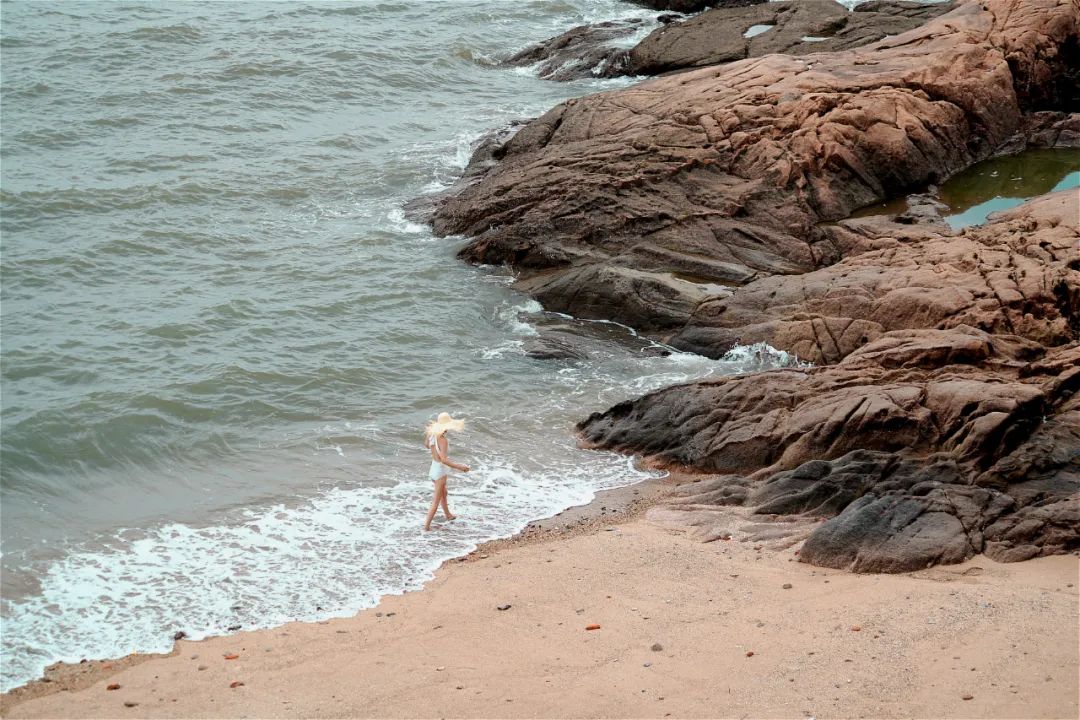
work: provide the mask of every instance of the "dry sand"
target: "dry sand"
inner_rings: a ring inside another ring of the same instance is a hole
[[[245,633],[198,642],[181,641],[173,656],[129,659],[118,665],[57,669],[55,682],[5,697],[4,717],[857,717],[1076,718],[1078,714],[1078,594],[1080,559],[1068,555],[1003,566],[981,557],[967,563],[899,576],[859,576],[803,565],[792,552],[734,540],[702,544],[682,532],[651,522],[639,507],[663,487],[654,485],[597,500],[590,515],[563,515],[517,541],[486,546],[465,561],[447,563],[424,591],[384,599],[379,607],[352,618]],[[617,526],[609,513],[613,507],[628,511]]]

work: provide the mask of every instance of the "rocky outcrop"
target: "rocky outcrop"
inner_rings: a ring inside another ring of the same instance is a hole
[[[637,18],[604,22],[574,27],[566,32],[520,51],[505,60],[502,65],[513,67],[537,66],[536,71],[539,78],[557,81],[564,81],[593,76],[598,77],[613,77],[625,74],[628,50],[612,43],[632,35],[643,25],[644,20]]]
[[[1074,288],[1080,288],[1080,209],[1075,191],[1064,191],[1038,199],[989,223],[954,234],[946,226],[908,228],[881,221],[849,221],[829,230],[847,256],[842,261],[798,276],[774,276],[753,281],[726,296],[711,298],[698,304],[686,325],[674,336],[673,345],[719,358],[737,342],[765,342],[818,364],[838,362],[868,342],[894,330],[970,326],[990,332],[1018,335],[1044,346],[1062,345],[1075,338],[1080,309]]]
[[[904,571],[984,553],[999,560],[1015,560],[1080,548],[1080,205],[1075,190],[1045,196],[958,233],[942,223],[931,196],[915,199],[895,218],[846,219],[854,210],[938,182],[1001,149],[1074,143],[1080,118],[1067,114],[1076,92],[1060,79],[1076,77],[1080,6],[1072,0],[987,0],[966,3],[918,28],[855,50],[741,60],[565,103],[525,126],[499,150],[501,160],[435,210],[435,229],[474,237],[461,254],[470,261],[509,264],[519,271],[517,287],[566,314],[625,322],[684,349],[721,357],[734,343],[764,342],[817,363],[667,388],[592,416],[579,427],[589,445],[647,456],[650,462],[712,474],[676,503],[711,540],[724,528],[699,516],[709,508],[736,505],[762,519],[797,516],[805,538],[799,557],[807,562],[862,571]]]
[[[748,504],[764,515],[808,515],[832,518],[813,529],[801,550],[801,560],[821,565],[870,572],[908,571],[941,562],[958,562],[980,552],[1005,561],[1080,548],[1080,411],[1080,344],[1073,343],[1032,362],[1045,351],[1039,345],[1014,336],[996,336],[964,326],[944,331],[897,331],[874,342],[835,365],[809,369],[787,369],[668,388],[592,416],[579,427],[591,446],[645,454],[654,462],[721,474],[693,503]]]
[[[1035,78],[1063,72],[1058,48],[1078,34],[1075,6],[1051,1],[968,3],[918,29],[859,50],[813,55],[805,59],[776,55],[704,69],[563,103],[523,128],[501,149],[501,162],[435,210],[435,231],[474,237],[461,254],[469,261],[511,265],[519,270],[523,288],[564,311],[580,316],[640,323],[641,329],[666,331],[679,323],[668,311],[656,326],[649,324],[652,297],[661,295],[676,314],[697,306],[701,293],[723,298],[727,288],[771,275],[802,274],[839,261],[850,248],[818,223],[846,217],[852,210],[942,179],[987,156],[1022,129],[1026,110],[1021,99],[1047,95],[1030,91]],[[640,273],[629,283],[619,267]]]
[[[623,73],[630,75],[652,75],[707,66],[775,53],[799,54],[836,51],[854,48],[911,30],[951,9],[952,3],[930,5],[911,2],[870,2],[861,4],[851,11],[836,2],[809,2],[798,0],[713,9],[684,22],[657,29],[627,53],[626,59],[620,66]]]
[[[952,2],[930,4],[892,0],[872,0],[850,10],[831,0],[784,0],[775,3],[764,0],[734,0],[711,3],[712,9],[689,19],[670,14],[656,17],[661,26],[632,47],[623,47],[624,40],[645,27],[645,21],[639,18],[602,22],[577,27],[529,47],[504,60],[503,65],[514,67],[535,65],[539,78],[564,81],[590,77],[648,76],[687,70],[775,53],[797,54],[850,49],[905,32],[950,10]],[[656,8],[692,12],[705,8],[684,0],[660,0]]]
[[[630,2],[657,10],[670,11],[682,13],[695,13],[710,8],[719,7],[724,8],[741,7],[763,3],[769,0],[629,0]]]
[[[604,323],[589,323],[570,318],[554,317],[549,314],[537,313],[527,318],[535,334],[522,338],[521,349],[527,357],[540,360],[579,360],[592,359],[600,361],[621,357],[651,357],[671,355],[670,349],[635,334],[620,326]]]
[[[580,428],[591,445],[645,455],[655,462],[720,474],[692,503],[746,504],[762,515],[795,515],[831,518],[811,531],[799,553],[803,562],[864,572],[896,572],[963,560],[980,552],[1003,562],[1080,549],[1080,328],[1080,199],[1075,191],[1064,191],[1038,199],[954,237],[872,235],[879,247],[852,255],[824,271],[835,271],[818,294],[806,275],[783,278],[778,294],[763,303],[761,313],[780,312],[787,297],[797,309],[775,327],[770,339],[791,350],[797,345],[829,365],[773,371],[669,388],[590,417]],[[879,326],[860,311],[877,303],[883,309]],[[728,301],[739,302],[743,290],[760,298],[758,282],[737,290]],[[738,328],[747,336],[772,321]],[[867,341],[852,336],[853,328],[873,336]],[[922,267],[933,268],[922,281],[914,279]],[[839,322],[827,306],[847,318]]]

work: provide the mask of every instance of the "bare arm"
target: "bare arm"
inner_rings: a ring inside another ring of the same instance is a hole
[[[444,436],[439,436],[436,441],[434,450],[435,449],[440,462],[461,472],[470,472],[470,467],[453,462],[447,457],[448,441]]]

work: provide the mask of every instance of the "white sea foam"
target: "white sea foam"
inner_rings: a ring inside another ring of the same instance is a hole
[[[395,205],[388,210],[387,215],[387,221],[394,229],[400,232],[410,234],[419,234],[429,232],[429,228],[425,225],[421,223],[417,223],[407,219],[402,208]]]
[[[542,312],[542,307],[538,301],[528,299],[520,303],[505,305],[497,310],[496,314],[501,322],[514,334],[518,336],[535,336],[539,333],[530,323],[522,319],[523,315]]]
[[[624,458],[576,450],[570,444],[561,452],[549,453],[537,447],[538,460],[523,458],[518,465],[490,450],[476,456],[472,474],[454,478],[452,500],[462,518],[430,534],[419,533],[417,512],[429,500],[430,486],[418,471],[415,479],[400,478],[393,486],[329,490],[295,508],[281,504],[240,513],[233,522],[203,528],[174,522],[147,532],[126,530],[97,550],[74,551],[52,564],[40,578],[41,593],[24,601],[5,603],[4,630],[6,647],[16,651],[4,660],[4,688],[38,675],[49,661],[116,657],[133,651],[168,652],[173,632],[181,629],[194,639],[222,634],[239,624],[245,629],[270,627],[294,620],[310,621],[348,615],[374,605],[381,596],[419,589],[443,560],[469,552],[480,542],[518,532],[527,522],[591,500],[596,490],[641,480],[649,475],[629,468]]]
[[[766,343],[762,342],[749,345],[737,345],[727,352],[721,360],[739,367],[739,372],[759,371],[784,367],[812,367],[811,363],[800,360],[798,356],[772,347]]]

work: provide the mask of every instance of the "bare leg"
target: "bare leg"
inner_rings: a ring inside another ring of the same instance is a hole
[[[447,477],[444,475],[434,482],[434,493],[432,503],[426,517],[424,525],[424,530],[429,532],[432,520],[438,508],[441,499],[445,491]]]
[[[449,520],[453,520],[457,517],[449,511],[448,504],[448,491],[447,484],[444,479],[441,495],[441,504],[445,517]]]

